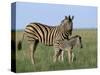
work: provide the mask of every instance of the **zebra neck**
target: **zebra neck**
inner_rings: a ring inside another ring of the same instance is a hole
[[[62,33],[63,38],[65,39],[69,39],[68,34],[66,33]]]

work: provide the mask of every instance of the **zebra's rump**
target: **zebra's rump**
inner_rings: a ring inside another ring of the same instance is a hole
[[[53,40],[56,30],[55,28],[57,27],[53,27],[42,24],[38,23],[30,23],[30,24],[26,26],[25,31],[26,34],[28,38],[28,40],[37,40],[42,43],[46,45],[53,45],[53,42],[54,38]]]

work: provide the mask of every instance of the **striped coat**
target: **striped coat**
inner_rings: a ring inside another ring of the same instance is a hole
[[[34,57],[34,52],[37,46],[37,45],[39,42],[49,46],[54,46],[55,42],[55,41],[60,40],[68,39],[68,36],[72,34],[73,24],[72,19],[73,21],[73,15],[72,18],[69,16],[64,16],[66,17],[62,20],[60,25],[58,26],[49,26],[44,24],[38,23],[37,22],[31,23],[27,25],[24,31],[25,31],[23,35],[22,41],[19,42],[18,47],[20,50],[21,48],[21,43],[23,42],[25,35],[27,38],[27,40],[32,42],[32,41],[35,43],[31,43],[34,45],[30,45],[33,46],[33,50],[32,48],[32,46],[31,48],[32,53],[31,51],[32,55],[31,53],[32,56],[30,57],[33,58],[32,61],[33,59],[33,64],[34,62],[34,58],[33,55]]]
[[[59,39],[63,39],[61,40],[66,39],[68,39],[68,36],[71,34],[67,32],[69,31],[65,32],[63,32],[62,33],[61,28],[59,25],[58,27],[54,26],[50,27],[52,26],[48,26],[40,23],[30,23],[30,24],[26,26],[25,30],[25,34],[29,39],[27,40],[37,40],[42,43],[46,45],[53,46],[54,42],[55,41]]]
[[[68,39],[70,40],[64,39],[65,40],[60,40],[56,41],[55,45],[54,46],[55,49],[58,50],[59,50],[58,53],[55,59],[55,61],[57,57],[57,60],[59,56],[59,60],[62,60],[63,62],[63,57],[64,51],[67,51],[68,55],[68,59],[69,63],[73,62],[74,56],[73,50],[71,50],[75,47],[78,47],[83,48],[82,41],[82,39],[80,35],[76,35],[70,38]]]

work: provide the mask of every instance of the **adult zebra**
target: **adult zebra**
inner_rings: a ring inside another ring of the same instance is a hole
[[[73,20],[74,16],[70,17],[72,16],[64,16],[66,17],[62,20],[60,25],[58,26],[49,26],[39,23],[31,23],[27,25],[24,31],[23,37],[21,41],[19,41],[18,46],[19,51],[22,47],[22,43],[24,39],[25,35],[26,36],[28,41],[30,41],[30,54],[31,52],[30,56],[31,55],[32,64],[36,63],[35,62],[34,58],[34,54],[36,50],[36,48],[39,42],[40,42],[46,45],[50,46],[54,46],[55,42],[55,41],[60,40],[68,39],[68,36],[72,34],[73,24]],[[54,58],[57,54],[57,51],[56,54],[55,53]]]

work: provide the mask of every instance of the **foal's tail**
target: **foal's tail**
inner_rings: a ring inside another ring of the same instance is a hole
[[[18,50],[21,50],[22,48],[22,41],[23,43],[25,33],[24,33],[22,38],[23,39],[19,41],[17,46]]]

